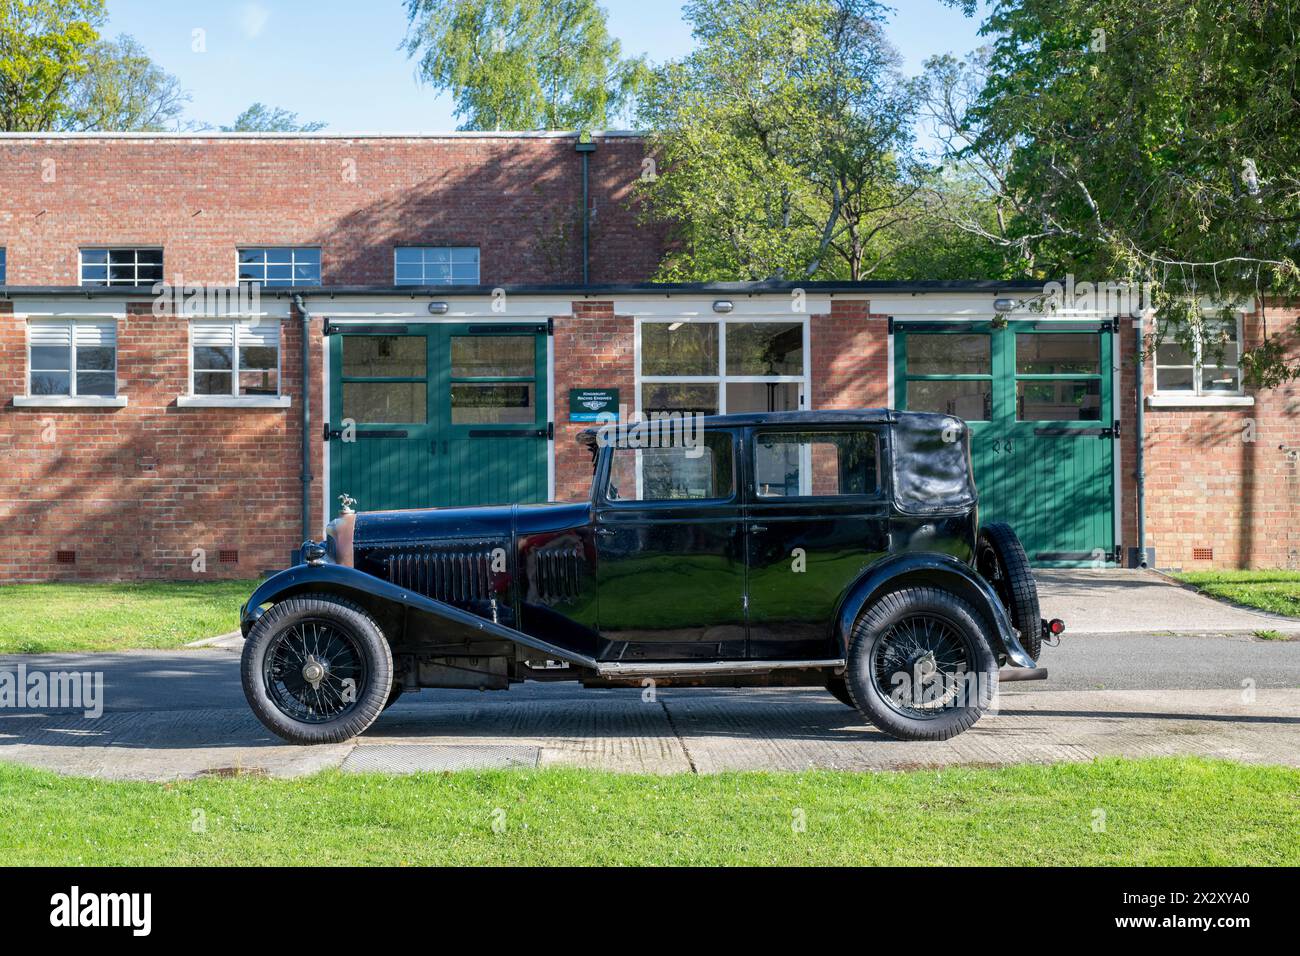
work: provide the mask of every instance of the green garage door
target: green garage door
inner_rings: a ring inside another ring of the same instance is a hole
[[[328,326],[331,388],[329,425],[331,509],[337,515],[338,495],[347,493],[365,510],[537,502],[548,498],[548,400],[546,388],[547,327],[543,324],[366,324],[336,323]]]
[[[965,419],[971,427],[973,467],[979,491],[982,522],[1007,521],[1017,530],[1033,563],[1040,565],[1093,565],[1115,561],[1114,506],[1115,425],[1113,418],[1112,373],[1113,326],[1109,323],[1081,323],[1046,320],[1013,320],[998,329],[992,323],[898,322],[894,325],[896,406],[901,409],[943,412]]]

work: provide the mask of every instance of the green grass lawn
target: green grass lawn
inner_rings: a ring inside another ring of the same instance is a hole
[[[1221,570],[1177,573],[1173,577],[1195,586],[1210,596],[1279,614],[1300,618],[1300,571],[1268,570]]]
[[[1300,865],[1300,770],[1168,757],[1143,761],[1108,759],[1084,764],[890,773],[815,772],[648,776],[569,770],[465,772],[394,777],[327,773],[292,781],[240,777],[169,784],[109,783],[0,764],[0,861],[13,865],[451,864],[702,865],[733,864],[898,864]]]
[[[238,627],[238,609],[253,591],[256,581],[206,581],[105,584],[55,583],[0,586],[0,654],[75,651],[102,651],[141,648],[175,648],[191,641],[228,632]]]

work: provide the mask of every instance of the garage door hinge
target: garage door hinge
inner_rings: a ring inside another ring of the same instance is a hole
[[[550,440],[554,440],[555,434],[554,422],[547,422],[547,438]]]
[[[341,437],[341,431],[337,429],[332,429],[329,423],[327,421],[323,426],[323,439],[328,442],[333,439]]]
[[[323,324],[322,332],[323,336],[328,337],[338,330],[326,319]]]
[[[894,327],[894,316],[889,316],[887,320],[887,332],[889,335],[893,335],[895,330]]]
[[[548,318],[546,325],[546,333],[549,337],[554,335],[554,318]]]
[[[1112,426],[1104,430],[1102,437],[1113,439],[1119,439],[1121,435],[1121,425],[1119,421],[1115,421]]]

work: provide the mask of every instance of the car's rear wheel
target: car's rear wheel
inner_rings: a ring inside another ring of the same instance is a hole
[[[1018,633],[1021,645],[1036,662],[1041,652],[1041,613],[1036,583],[1024,548],[1012,527],[1005,523],[992,523],[981,528],[976,548],[976,570],[994,589],[1007,612],[1012,625]]]
[[[852,708],[857,709],[857,707],[848,691],[846,680],[843,676],[833,676],[827,679],[826,688],[831,695],[844,704]]]
[[[852,633],[845,676],[848,692],[858,708],[874,725],[889,735],[906,740],[945,740],[971,727],[991,704],[997,692],[997,664],[977,612],[960,597],[936,587],[912,587],[888,593],[860,615]]]
[[[335,743],[350,739],[364,732],[381,713],[392,691],[393,668],[389,644],[375,621],[359,606],[331,594],[290,598],[266,610],[251,630],[242,653],[241,676],[246,698],[257,717],[266,727],[289,742],[299,744]]]

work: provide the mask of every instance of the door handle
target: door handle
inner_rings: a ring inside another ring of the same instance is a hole
[[[768,530],[768,526],[760,524],[752,524],[749,526],[749,530],[755,532],[762,532]]]
[[[598,526],[595,530],[595,534],[602,536],[611,536],[617,533],[615,529],[603,526]]]

